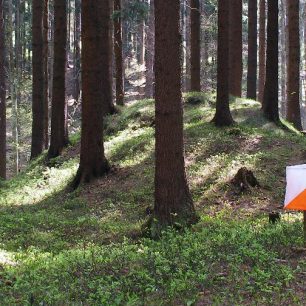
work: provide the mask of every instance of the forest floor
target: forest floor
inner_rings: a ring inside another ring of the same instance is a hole
[[[306,162],[306,138],[293,130],[289,132],[263,120],[259,103],[246,100],[238,100],[231,105],[237,126],[219,129],[210,123],[214,113],[212,106],[215,96],[201,94],[198,99],[194,99],[195,94],[185,94],[185,133],[187,174],[195,205],[200,217],[199,223],[181,233],[168,230],[158,242],[142,237],[142,226],[147,220],[147,208],[153,206],[154,152],[154,105],[152,100],[143,100],[131,103],[117,114],[105,119],[106,154],[113,167],[108,175],[73,192],[68,187],[77,169],[79,148],[79,133],[71,137],[71,144],[63,156],[46,163],[43,156],[29,165],[20,175],[6,182],[0,182],[0,305],[249,305],[305,305],[306,271],[306,253],[302,250],[303,242],[301,215],[297,213],[286,213],[281,211],[285,189],[285,166]],[[239,193],[231,181],[242,166],[252,170],[261,186]],[[268,211],[279,210],[282,215],[281,222],[273,225],[268,223]]]

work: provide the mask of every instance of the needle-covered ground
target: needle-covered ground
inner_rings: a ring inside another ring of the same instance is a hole
[[[153,205],[154,147],[154,104],[152,100],[144,100],[132,103],[105,121],[105,141],[107,156],[113,166],[111,172],[107,176],[73,192],[67,188],[77,169],[79,146],[79,138],[76,134],[71,140],[71,145],[63,156],[46,163],[43,156],[34,162],[19,176],[7,182],[0,182],[0,305],[235,305],[305,305],[306,275],[306,254],[303,250],[302,222],[300,214],[282,214],[281,222],[272,225],[268,221],[268,212],[282,207],[285,188],[285,166],[291,164],[306,162],[306,140],[304,136],[278,128],[262,119],[259,103],[240,99],[231,105],[237,125],[229,128],[218,129],[210,123],[214,113],[213,106],[214,96],[190,94],[185,96],[185,133],[187,174],[196,208],[201,218],[199,223],[183,232],[167,231],[158,242],[142,237],[142,226],[148,218],[147,211]],[[253,172],[261,186],[243,192],[232,185],[232,179],[241,167],[245,167]]]

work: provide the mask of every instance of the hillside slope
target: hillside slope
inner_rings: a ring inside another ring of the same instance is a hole
[[[105,126],[107,155],[113,167],[109,175],[71,193],[67,188],[77,169],[79,146],[78,135],[74,136],[71,145],[62,157],[53,160],[46,164],[43,156],[29,166],[25,172],[8,182],[0,182],[0,301],[5,305],[26,304],[62,305],[66,304],[81,305],[153,305],[262,304],[305,304],[306,262],[305,254],[297,251],[303,244],[301,218],[299,213],[282,214],[282,222],[275,225],[268,224],[267,212],[278,209],[282,206],[285,188],[285,169],[286,165],[306,162],[306,138],[294,132],[289,133],[263,120],[258,103],[241,99],[232,105],[233,114],[238,126],[218,130],[210,122],[214,112],[209,102],[214,98],[203,95],[197,100],[191,93],[185,97],[190,103],[185,103],[186,159],[188,177],[195,205],[202,221],[183,233],[167,232],[160,241],[152,241],[141,237],[141,227],[148,217],[147,210],[153,205],[154,145],[154,106],[152,100],[144,100],[132,103],[119,113],[106,119]],[[231,181],[241,166],[252,170],[261,186],[242,193],[236,190]]]

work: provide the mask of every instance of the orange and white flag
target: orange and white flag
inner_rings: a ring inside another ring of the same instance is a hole
[[[304,165],[288,166],[286,169],[286,177],[287,185],[286,190],[285,203],[284,208],[290,210],[306,210],[306,164],[302,164]]]

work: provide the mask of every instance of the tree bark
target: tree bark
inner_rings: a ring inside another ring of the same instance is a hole
[[[80,164],[76,177],[73,183],[74,189],[82,183],[90,182],[93,178],[100,177],[109,171],[109,165],[104,154],[103,131],[103,117],[108,96],[103,93],[109,90],[109,84],[104,81],[109,79],[109,66],[108,53],[110,52],[109,43],[109,28],[110,12],[110,4],[108,0],[94,0],[90,1],[82,1],[81,11],[82,9],[82,56],[82,124],[81,141]]]
[[[102,28],[105,33],[103,34],[107,42],[101,46],[100,55],[103,62],[99,61],[102,65],[101,70],[104,70],[105,62],[109,63],[107,65],[109,71],[108,76],[104,75],[102,80],[103,84],[103,98],[102,102],[104,103],[103,112],[104,116],[114,114],[116,111],[113,101],[113,54],[114,50],[113,41],[113,35],[112,20],[111,18],[114,6],[113,0],[105,0],[105,10],[107,6],[107,12],[104,12],[104,18],[102,18]],[[103,46],[107,46],[108,47],[107,51]]]
[[[263,98],[265,79],[266,54],[266,0],[260,0],[260,7],[259,28],[259,67],[258,88],[258,99],[262,104],[263,102]]]
[[[155,16],[154,9],[154,0],[150,0],[150,6],[148,24],[146,38],[147,36],[146,61],[145,59],[146,65],[146,77],[145,94],[146,98],[153,98],[154,96],[154,68],[153,70],[154,64],[154,56],[155,34],[155,19],[154,14]]]
[[[247,98],[256,100],[257,94],[256,90],[257,82],[257,0],[249,0],[248,3],[248,62],[247,85]]]
[[[0,0],[0,178],[6,179],[6,81],[5,60],[5,38],[4,15],[4,0]]]
[[[139,23],[137,36],[138,50],[138,57],[137,55],[139,65],[143,65],[145,60],[145,22],[144,20],[140,20]]]
[[[299,0],[287,0],[288,26],[288,50],[289,52],[288,56],[287,77],[287,97],[288,101],[287,108],[287,120],[293,124],[296,129],[302,130],[301,116],[300,109],[300,41],[299,18],[299,8],[300,10]]]
[[[77,102],[79,100],[80,92],[80,81],[81,67],[80,63],[81,59],[80,42],[81,36],[81,0],[75,0],[75,44],[74,42],[75,48],[75,88],[76,98]]]
[[[231,114],[229,104],[229,0],[218,0],[218,49],[217,54],[218,58],[217,69],[217,91],[216,112],[214,117],[212,121],[214,122],[216,126],[229,126],[235,123]]]
[[[33,7],[32,16],[32,27],[33,31],[32,42],[33,55],[32,59],[33,79],[33,91],[32,112],[33,114],[32,131],[31,159],[35,158],[43,152],[44,146],[44,138],[45,134],[44,127],[44,90],[44,76],[43,53],[43,18],[44,2],[40,0],[33,0],[32,3]]]
[[[178,225],[182,226],[193,223],[197,220],[193,203],[186,179],[184,156],[183,127],[183,115],[181,85],[181,66],[180,57],[181,53],[180,18],[180,0],[174,0],[170,2],[162,0],[155,0],[155,29],[156,33],[155,48],[155,68],[156,90],[156,130],[155,135],[156,139],[155,154],[156,161],[155,168],[155,202],[151,233],[154,236],[158,236],[164,227]]]
[[[287,106],[287,75],[288,55],[289,51],[288,50],[288,26],[287,9],[286,0],[281,0],[279,3],[279,12],[280,17],[279,19],[280,23],[279,30],[279,36],[280,44],[279,42],[280,50],[280,54],[279,58],[280,62],[280,73],[279,77],[280,85],[280,113],[284,119],[286,118]]]
[[[64,148],[68,143],[67,116],[67,106],[65,84],[65,78],[67,62],[67,2],[60,0],[54,0],[54,25],[55,29],[54,34],[54,57],[52,101],[51,131],[50,146],[48,153],[48,158],[53,158],[59,156]]]
[[[242,91],[242,73],[243,69],[242,60],[242,0],[230,0],[230,19],[229,24],[230,29],[229,54],[229,93],[233,96],[237,97],[241,97]]]
[[[276,123],[279,123],[278,96],[278,31],[278,15],[279,11],[278,6],[278,0],[268,0],[268,10],[267,33],[267,49],[266,58],[269,59],[266,63],[266,79],[264,93],[264,99],[263,110],[264,114],[267,119]]]
[[[201,33],[200,29],[201,23],[200,4],[200,0],[191,0],[191,16],[190,20],[191,25],[190,30],[191,28],[191,60],[190,58],[191,64],[191,91],[201,91],[200,73],[201,59],[200,33]]]
[[[185,17],[186,21],[185,32],[185,40],[186,50],[185,54],[186,60],[185,58],[186,65],[185,69],[186,69],[185,77],[183,81],[184,85],[183,89],[187,92],[191,90],[191,0],[184,0],[186,3]],[[200,17],[201,15],[201,10],[200,12]],[[201,33],[201,28],[200,31]]]
[[[49,19],[49,0],[44,0],[44,4],[43,25],[43,41],[44,45],[43,49],[43,53],[44,75],[44,101],[43,105],[44,109],[44,131],[45,135],[44,137],[45,149],[48,149],[49,143],[49,95],[48,74],[48,55],[49,45],[48,41]]]
[[[122,32],[122,20],[121,13],[122,15],[121,6],[121,0],[114,0],[114,48],[116,72],[116,104],[119,105],[123,106],[124,104],[124,78],[123,59],[123,55]]]

